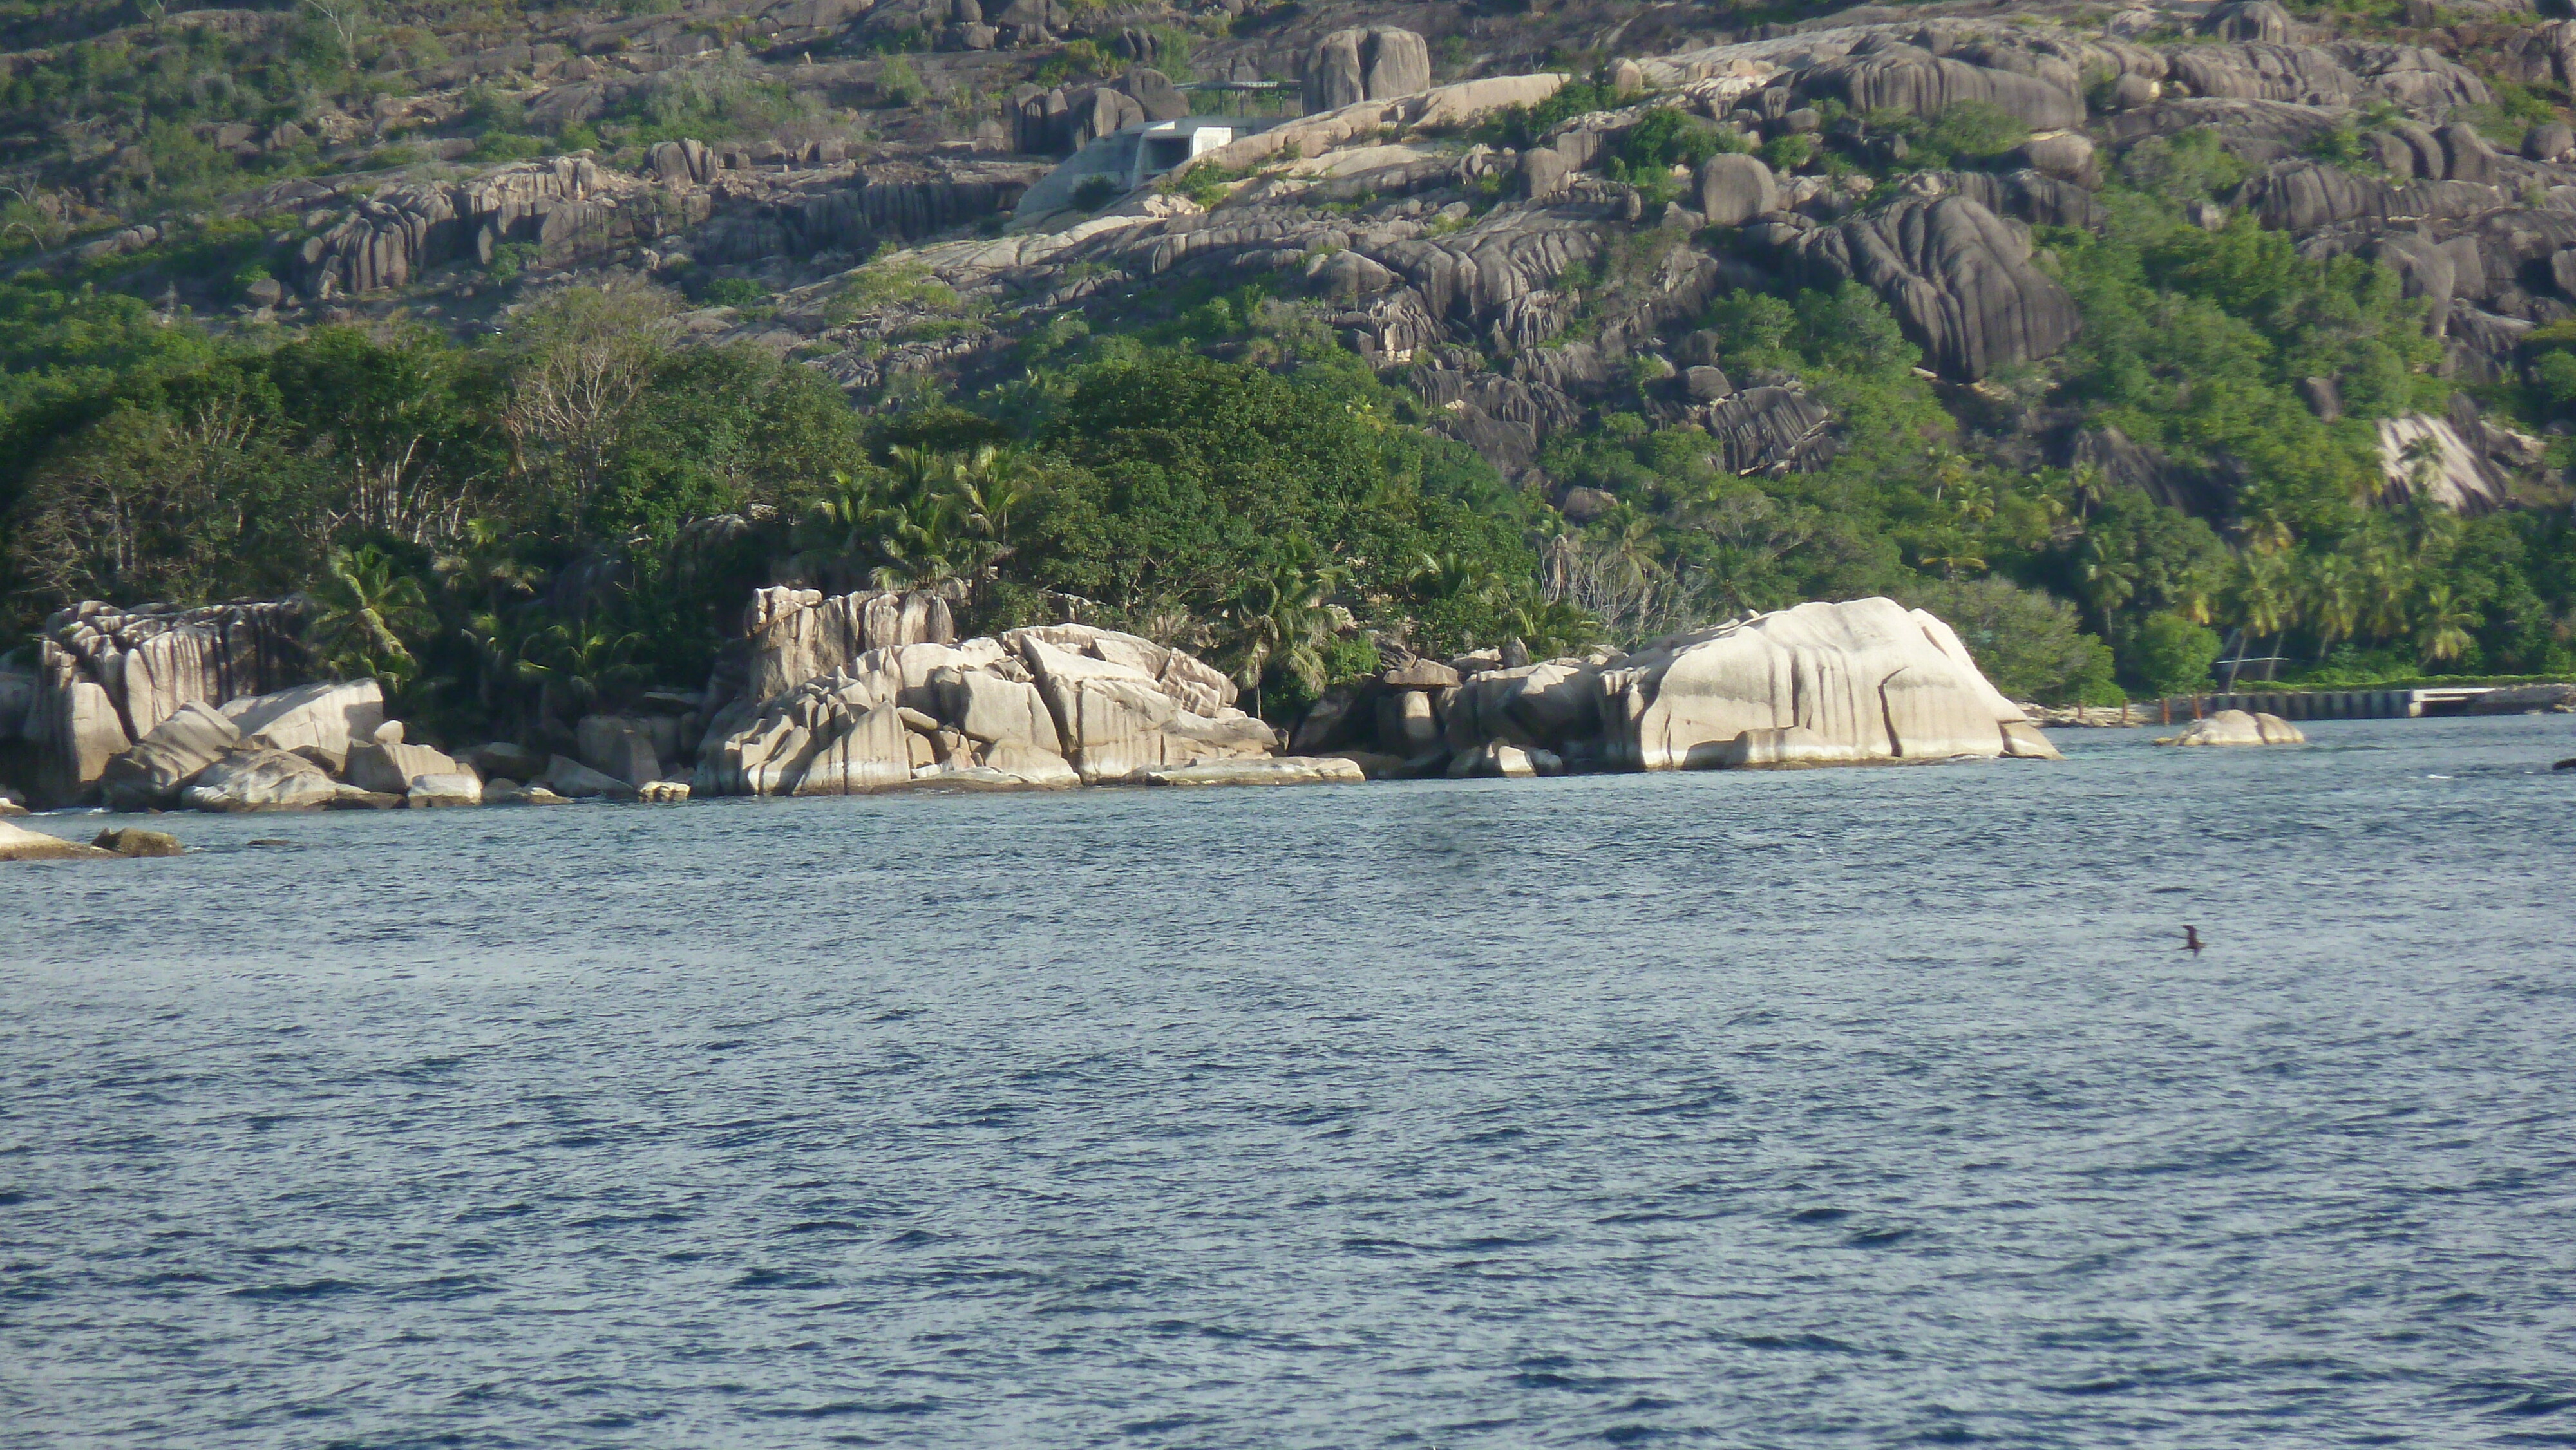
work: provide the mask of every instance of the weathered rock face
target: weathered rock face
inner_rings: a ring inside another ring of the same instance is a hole
[[[1143,779],[1147,772],[1236,759],[1268,759],[1278,746],[1276,731],[1232,708],[1235,687],[1223,675],[1188,655],[1135,636],[1078,625],[1039,626],[957,643],[921,640],[870,646],[844,658],[842,646],[867,640],[868,609],[888,610],[884,596],[850,595],[827,600],[770,590],[745,621],[767,654],[743,700],[719,716],[692,785],[694,794],[839,795],[928,782],[965,787],[1051,786]],[[827,668],[779,687],[800,662],[824,662]]]
[[[459,776],[467,769],[444,753],[429,747],[396,742],[382,743],[370,741],[353,745],[348,753],[345,774],[346,782],[369,792],[402,795],[409,793],[417,780],[426,776]]]
[[[42,807],[72,805],[87,798],[111,761],[131,743],[107,689],[83,679],[64,680],[52,667],[60,662],[50,647],[44,658],[50,674],[24,729],[35,748],[34,800]]]
[[[639,719],[623,716],[592,715],[581,718],[576,725],[576,751],[581,763],[596,771],[637,786],[659,779],[663,769],[650,725]]]
[[[1189,102],[1160,71],[1134,67],[1108,83],[1089,87],[1023,88],[1013,95],[1017,150],[1031,155],[1069,155],[1099,137],[1142,122],[1174,120],[1190,114]]]
[[[241,734],[231,718],[200,702],[190,702],[171,715],[127,751],[107,761],[100,780],[108,807],[121,811],[166,809],[198,774],[240,744]]]
[[[1601,670],[1598,676],[1608,759],[1630,768],[1656,770],[1744,763],[1813,764],[2019,754],[2008,745],[2004,726],[2027,723],[2021,712],[1991,687],[1945,624],[1882,598],[1839,604],[1812,603],[1659,643]],[[1805,735],[1759,735],[1741,747],[1734,743],[1747,733],[1794,729]]]
[[[1700,210],[1709,225],[1737,226],[1779,208],[1779,192],[1772,170],[1757,157],[1738,154],[1714,155],[1701,165],[1696,177]]]
[[[1965,52],[1940,57],[1916,46],[1892,42],[1799,72],[1793,94],[1807,105],[1827,98],[1841,101],[1853,112],[1893,109],[1928,118],[1959,102],[1976,102],[1997,107],[2037,131],[2081,125],[2086,116],[2073,66],[2061,62],[2055,67],[2032,66],[2036,74],[1972,63]],[[1980,57],[2007,63],[2016,58],[2008,49]]]
[[[2158,739],[2158,745],[2198,746],[2238,746],[2306,743],[2306,737],[2295,725],[2275,715],[2231,709],[2216,712],[2192,723],[2177,736]]]
[[[1321,39],[1306,57],[1302,70],[1303,97],[1308,114],[1329,111],[1363,101],[1384,100],[1429,90],[1432,79],[1427,41],[1415,32],[1390,27],[1338,30]]]
[[[2074,337],[2079,320],[2074,302],[2062,287],[2032,264],[2028,233],[1966,196],[1905,199],[1871,216],[1805,235],[1794,245],[1798,260],[1811,277],[1827,285],[1857,279],[1886,301],[1937,372],[1971,382],[2003,366],[2051,356]]]
[[[716,198],[726,204],[689,238],[698,258],[713,263],[756,263],[775,257],[837,252],[863,256],[883,241],[919,238],[1009,212],[1048,168],[1025,163],[940,157],[928,163],[875,164],[774,183],[763,193],[737,198],[729,193]]]
[[[2449,419],[2414,414],[2378,422],[2379,455],[2388,497],[2397,502],[2420,495],[2454,512],[2474,515],[2491,512],[2504,503],[2509,491],[2508,479],[2478,450],[2473,448]]]
[[[747,612],[745,630],[752,643],[752,661],[747,697],[755,703],[765,701],[805,681],[843,669],[868,652],[917,644],[946,644],[956,637],[947,599],[930,592],[878,592],[824,596],[820,591],[773,588],[758,591]]]
[[[1931,615],[1872,599],[1839,604],[1814,603],[1655,643],[1634,653],[1505,665],[1494,650],[1448,664],[1414,661],[1358,686],[1337,686],[1299,728],[1293,747],[1301,754],[1337,750],[1373,762],[1372,775],[1545,776],[1567,771],[1758,767],[1983,757],[2055,759],[2059,754],[2017,708],[1993,689],[1949,627]]]
[[[265,695],[227,701],[220,709],[248,744],[279,750],[310,753],[333,771],[344,769],[353,742],[373,741],[376,731],[386,723],[381,688],[374,679],[360,681],[310,684]]]
[[[229,753],[205,768],[181,794],[183,804],[202,811],[223,812],[317,809],[330,805],[342,790],[313,760],[284,750],[255,745]]]
[[[35,745],[35,794],[44,806],[70,805],[88,797],[109,761],[191,703],[213,704],[277,689],[307,676],[309,665],[299,638],[300,606],[292,601],[178,609],[149,607],[125,611],[91,600],[49,617],[41,634],[37,674],[10,694],[27,691],[14,719],[0,719],[0,740],[21,734]]]
[[[399,186],[360,202],[343,222],[305,242],[297,257],[299,291],[316,299],[402,286],[443,262],[468,257],[488,263],[503,242],[533,246],[540,262],[551,267],[596,257],[706,219],[711,202],[702,191],[646,197],[640,180],[608,174],[587,157],[567,157],[517,166],[459,184],[417,183]],[[682,149],[655,152],[647,164],[662,178],[699,180],[704,148],[694,152]]]

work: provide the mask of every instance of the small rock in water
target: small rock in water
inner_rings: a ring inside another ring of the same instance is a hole
[[[184,848],[177,838],[167,833],[137,828],[109,828],[101,831],[92,841],[94,847],[128,857],[169,857],[184,854]]]

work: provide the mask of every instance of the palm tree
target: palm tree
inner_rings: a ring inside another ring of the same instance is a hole
[[[2088,518],[2107,500],[2109,488],[2105,471],[2097,464],[2083,463],[2075,466],[2070,475],[2070,489],[2076,513],[2081,518]]]
[[[2234,584],[2238,617],[2245,640],[2266,636],[2273,642],[2266,653],[2277,657],[2280,639],[2291,621],[2294,604],[2289,581],[2289,561],[2275,552],[2249,550],[2236,558],[2237,574]],[[2234,669],[2231,665],[2229,686],[2233,687]],[[2245,653],[2241,645],[2235,653],[2240,657]]]
[[[1455,599],[1480,600],[1489,599],[1501,585],[1492,575],[1454,551],[1437,555],[1421,555],[1408,576],[1407,587],[1415,602],[1428,603]]]
[[[877,548],[888,561],[874,570],[871,577],[879,589],[922,589],[959,577],[973,578],[983,562],[976,541],[964,535],[964,522],[956,496],[952,491],[940,490],[908,497],[886,512],[887,531],[877,539]]]
[[[2112,553],[2110,544],[2098,532],[2088,532],[2079,555],[2082,576],[2096,613],[2107,620],[2132,598],[2136,592],[2139,570],[2135,562]]]
[[[1011,512],[1028,502],[1034,494],[1019,457],[986,443],[954,464],[951,489],[956,511],[967,534],[980,542],[972,573],[979,578],[987,576],[1015,547],[1011,540]]]
[[[568,697],[573,717],[585,713],[598,698],[631,681],[634,654],[650,642],[641,632],[622,631],[593,619],[554,623],[523,644],[518,669],[522,677],[538,681],[550,697],[558,688]]]
[[[2416,639],[2420,657],[2427,666],[2459,659],[2475,643],[2468,629],[2482,622],[2482,616],[2458,600],[2449,584],[2434,584],[2425,589],[2419,611],[2419,624]]]
[[[2405,600],[2413,572],[2406,557],[2384,539],[2374,539],[2365,547],[2360,564],[2365,604],[2362,622],[2374,639],[2393,639],[2405,633],[2408,622]]]
[[[2425,434],[2412,439],[2402,446],[2399,457],[2404,466],[2410,499],[2425,497],[2443,462],[2440,444],[2432,434]]]
[[[1340,570],[1329,566],[1311,571],[1295,560],[1280,560],[1258,567],[1246,575],[1217,611],[1225,657],[1231,658],[1236,684],[1254,691],[1255,715],[1261,714],[1261,686],[1271,668],[1283,670],[1315,693],[1325,688],[1328,672],[1321,650],[1332,635],[1335,621],[1324,601],[1340,580]]]
[[[372,544],[353,551],[334,551],[327,561],[324,576],[310,593],[315,610],[310,638],[324,662],[347,676],[369,675],[396,685],[416,674],[419,663],[402,636],[424,636],[438,627],[418,579],[396,571],[394,562]]]
[[[465,520],[462,537],[433,559],[431,569],[449,596],[481,602],[525,598],[533,594],[544,572],[522,561],[512,547],[512,540],[498,525],[479,517]]]
[[[2337,552],[2314,557],[2309,567],[2305,590],[2305,614],[2316,627],[2319,643],[2317,659],[2322,662],[2337,640],[2351,637],[2359,621],[2358,579],[2349,557]]]
[[[1600,642],[1602,635],[1601,623],[1588,612],[1567,600],[1550,598],[1535,583],[1525,583],[1510,592],[1504,608],[1508,624],[1536,660],[1582,651]]]

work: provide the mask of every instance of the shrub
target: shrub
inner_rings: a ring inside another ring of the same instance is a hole
[[[1763,147],[1761,153],[1765,161],[1776,171],[1784,173],[1792,172],[1807,164],[1815,154],[1815,140],[1811,135],[1791,134],[1774,138]]]
[[[756,280],[745,277],[727,277],[710,280],[700,291],[698,299],[704,306],[746,308],[765,302],[770,295],[769,290]]]
[[[2017,147],[2030,138],[2029,127],[1998,107],[1986,102],[1960,101],[1945,107],[1934,117],[1924,133],[1922,144],[1936,155],[1956,161],[1977,162],[1992,161]]]
[[[549,148],[542,139],[535,136],[502,132],[487,132],[479,139],[468,159],[480,162],[506,162],[532,159],[544,155]]]
[[[909,106],[925,98],[927,89],[918,72],[905,56],[898,54],[889,57],[881,66],[876,82],[877,94],[883,104],[893,107]]]
[[[2128,671],[2150,694],[2159,696],[2206,690],[2210,684],[2210,668],[2223,648],[2217,633],[2171,612],[2150,615],[2137,631],[2126,650]]]

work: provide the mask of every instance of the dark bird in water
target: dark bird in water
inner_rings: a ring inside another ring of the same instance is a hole
[[[2197,934],[2196,926],[2186,925],[2185,929],[2186,935],[2185,949],[2193,953],[2197,954],[2203,950],[2204,944]]]

